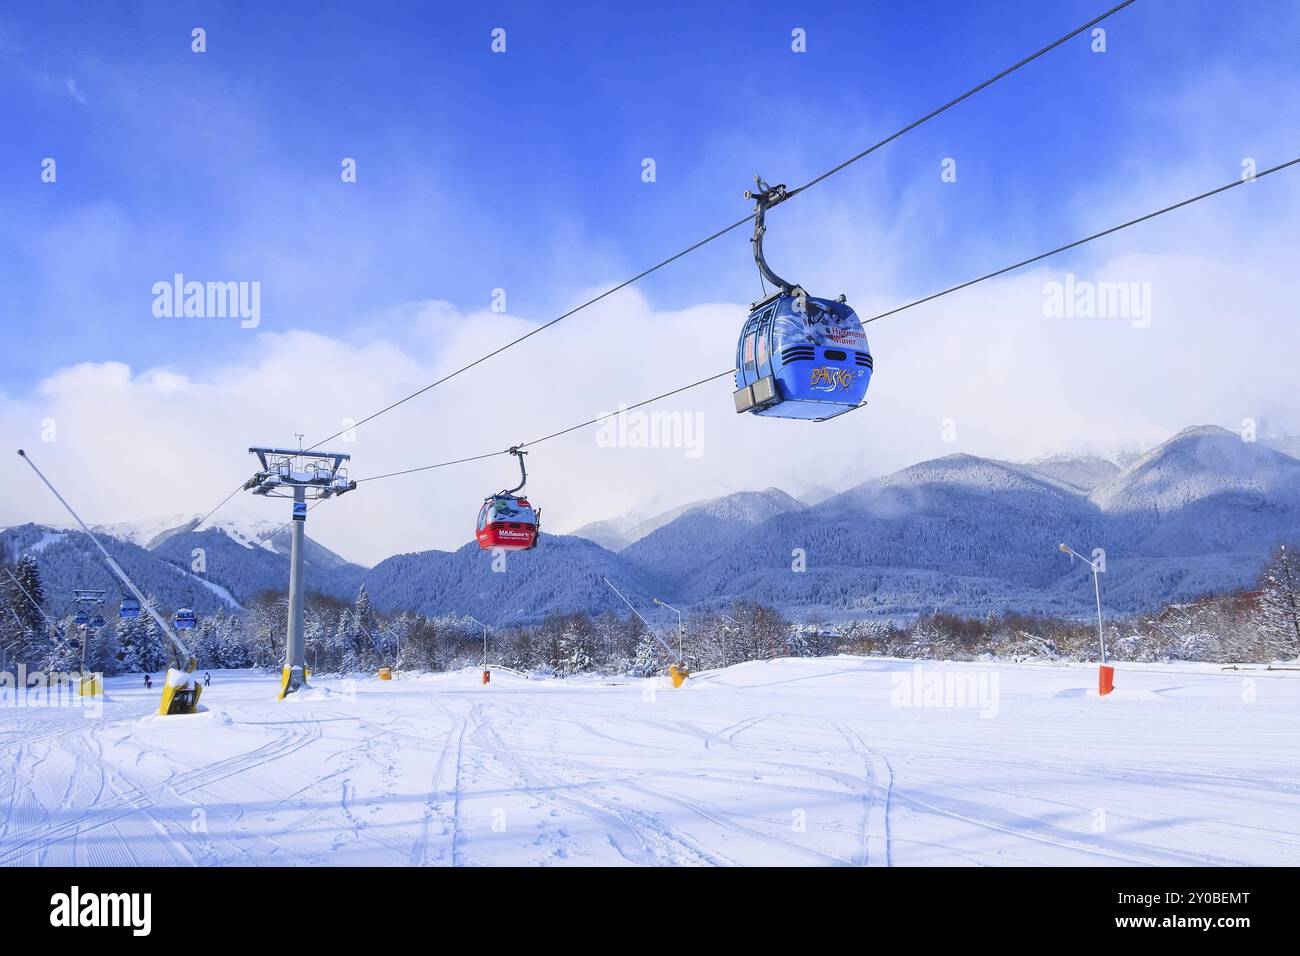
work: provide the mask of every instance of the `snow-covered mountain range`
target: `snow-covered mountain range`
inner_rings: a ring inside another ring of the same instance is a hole
[[[263,590],[282,591],[287,587],[289,529],[282,524],[238,517],[222,517],[206,522],[196,531],[201,515],[183,515],[94,527],[96,534],[141,589],[169,609],[187,605],[202,614],[239,610],[243,603]],[[48,609],[60,613],[68,609],[73,588],[105,589],[110,609],[115,609],[123,589],[84,534],[71,528],[26,524],[0,530],[0,544],[11,559],[31,554],[39,561]],[[354,597],[365,570],[308,539],[304,557],[313,589],[342,599]]]
[[[132,543],[149,550],[155,549],[174,536],[193,532],[199,524],[203,515],[173,514],[129,522],[94,526],[92,530]],[[223,514],[202,522],[202,530],[217,529],[239,544],[246,547],[262,547],[274,553],[278,552],[280,540],[288,541],[276,534],[284,528],[284,523],[248,517]]]
[[[431,551],[393,556],[367,571],[309,540],[306,558],[311,589],[348,599],[362,582],[382,611],[417,610],[431,615],[466,614],[500,625],[535,621],[554,611],[627,612],[604,578],[610,578],[649,617],[656,595],[681,608],[723,608],[740,597],[778,606],[792,618],[829,620],[878,615],[905,617],[940,609],[964,614],[1015,611],[1085,616],[1092,604],[1089,573],[1056,550],[1062,540],[1084,553],[1103,547],[1108,557],[1103,596],[1110,610],[1128,612],[1251,584],[1275,543],[1300,540],[1300,460],[1267,442],[1250,443],[1222,428],[1204,426],[1187,429],[1123,467],[1099,457],[1061,455],[1020,464],[960,454],[925,461],[810,504],[773,487],[694,502],[657,515],[616,517],[565,536],[546,535],[538,550],[508,556],[503,574],[473,542],[453,552]],[[197,516],[104,528],[120,561],[168,606],[190,603],[201,610],[240,603],[262,590],[284,590],[287,578],[288,531],[271,524],[219,518],[195,531]],[[37,554],[54,600],[74,587],[115,587],[80,534],[27,524],[0,533],[11,554]],[[203,549],[206,569],[194,572],[194,549]]]
[[[1099,546],[1107,551],[1106,601],[1112,610],[1133,611],[1253,583],[1271,547],[1281,540],[1300,540],[1300,460],[1217,427],[1189,428],[1122,468],[1102,458],[1060,455],[1024,464],[958,454],[920,463],[808,506],[775,488],[686,505],[662,516],[602,524],[619,532],[597,551],[574,551],[573,538],[547,538],[535,552],[510,557],[511,575],[490,575],[485,558],[470,546],[454,553],[426,552],[381,562],[365,577],[371,596],[380,607],[414,606],[429,613],[469,612],[485,620],[504,622],[541,609],[621,610],[619,599],[597,580],[603,574],[640,594],[644,606],[656,595],[680,607],[722,608],[738,597],[774,604],[795,618],[839,619],[872,615],[910,616],[938,609],[973,615],[1010,610],[1077,616],[1088,615],[1092,600],[1090,576],[1056,549],[1061,540],[1086,553]]]

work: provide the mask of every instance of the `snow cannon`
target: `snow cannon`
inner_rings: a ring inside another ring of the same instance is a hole
[[[680,688],[690,674],[683,664],[670,664],[668,670],[674,688]]]
[[[378,669],[377,676],[380,681],[391,681],[392,677],[392,673],[390,667],[383,667]]]
[[[119,618],[126,620],[139,619],[142,608],[146,611],[172,644],[176,667],[168,669],[158,715],[193,714],[197,708],[200,688],[193,676],[196,660],[165,618],[161,616],[77,513],[21,448],[18,453],[68,512],[99,551],[108,567],[130,594],[124,595],[119,607]],[[187,673],[178,669],[184,659],[188,661]]]
[[[165,678],[161,703],[158,713],[161,716],[192,714],[196,712],[201,689],[192,672],[184,672],[174,668],[169,668]]]
[[[94,697],[101,696],[103,691],[102,683],[98,674],[92,673],[82,674],[78,686],[78,695],[84,697]]]
[[[1111,693],[1114,689],[1114,667],[1106,664],[1099,665],[1099,681],[1098,690],[1099,696],[1105,696]]]

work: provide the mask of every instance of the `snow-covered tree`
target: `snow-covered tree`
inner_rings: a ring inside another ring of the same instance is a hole
[[[788,655],[792,657],[807,657],[812,655],[807,634],[802,629],[792,629],[786,638],[785,644]]]
[[[559,659],[554,662],[556,673],[561,676],[568,676],[592,670],[595,666],[598,651],[595,630],[590,619],[585,615],[573,615],[565,623],[559,637]]]
[[[222,612],[213,617],[200,620],[191,647],[197,659],[199,667],[206,669],[220,668],[222,669],[248,667],[248,653],[239,638],[236,621]]]
[[[740,652],[731,659],[736,660],[761,660],[783,656],[786,652],[786,639],[790,625],[776,609],[750,601],[739,601],[734,603],[729,616],[739,622],[736,639],[732,646]]]
[[[47,625],[41,608],[46,600],[38,563],[28,554],[12,565],[5,563],[0,569],[0,599],[3,603],[0,613],[0,635],[8,657],[38,667],[48,653]]]
[[[86,671],[102,673],[110,676],[119,673],[121,665],[121,653],[115,629],[111,627],[107,626],[88,630],[85,636],[87,642],[86,657]]]
[[[345,607],[339,615],[334,641],[335,648],[340,657],[340,672],[351,673],[369,669],[369,643],[356,624],[352,609]]]
[[[219,640],[219,635],[213,621],[209,619],[201,619],[198,623],[196,629],[191,632],[192,637],[187,641],[196,658],[198,667],[203,668],[221,667],[219,660],[220,656],[218,648]]]
[[[118,647],[119,670],[123,672],[138,672],[138,654],[135,649],[139,645],[143,628],[140,619],[131,619],[119,618],[114,629],[116,643]]]
[[[358,630],[369,633],[376,625],[376,614],[372,606],[365,587],[364,583],[360,585],[356,599],[354,603],[352,618],[355,626]]]
[[[646,632],[642,637],[637,646],[633,662],[630,671],[631,677],[646,678],[658,675],[662,669],[662,650],[652,636]]]
[[[247,638],[246,645],[254,667],[279,667],[283,663],[287,622],[287,597],[281,592],[262,592],[253,598],[246,607],[243,618]]]
[[[24,555],[11,570],[12,580],[7,573],[4,577],[11,591],[6,595],[7,602],[13,606],[19,618],[30,632],[39,633],[43,630],[46,622],[41,610],[45,600],[45,596],[38,562],[30,555]]]
[[[1259,624],[1267,644],[1274,652],[1289,658],[1300,655],[1300,552],[1281,544],[1275,551],[1259,582]]]
[[[128,673],[152,673],[165,669],[170,656],[165,644],[166,638],[152,617],[142,608],[140,618],[119,620],[116,634],[121,656],[121,670]]]
[[[252,662],[245,644],[240,639],[233,622],[228,622],[219,632],[219,654],[221,661],[221,667],[228,669],[245,668],[252,666]]]
[[[53,627],[40,665],[42,669],[48,672],[71,672],[80,668],[82,652],[81,644],[85,629],[75,626],[72,616],[67,616]]]

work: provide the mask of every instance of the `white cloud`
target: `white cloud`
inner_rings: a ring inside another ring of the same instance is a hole
[[[867,327],[878,366],[866,411],[822,425],[734,415],[728,378],[677,397],[658,407],[702,415],[702,456],[689,458],[683,449],[603,448],[593,427],[541,444],[529,455],[530,491],[550,530],[560,531],[631,509],[646,510],[745,488],[843,487],[921,459],[958,451],[1017,459],[1081,445],[1106,450],[1161,440],[1185,425],[1257,417],[1300,432],[1291,379],[1298,332],[1285,320],[1294,293],[1270,235],[1248,246],[1126,256],[1071,266],[1081,279],[1150,282],[1154,312],[1149,329],[1118,319],[1048,319],[1043,314],[1043,286],[1065,270],[1044,267],[991,282]],[[536,326],[520,318],[486,311],[463,314],[444,302],[409,303],[367,318],[368,340],[358,344],[302,331],[252,336],[246,360],[189,374],[162,367],[133,372],[121,363],[78,364],[56,371],[31,394],[0,399],[0,421],[94,523],[112,523],[152,514],[207,510],[253,471],[248,445],[318,440]],[[353,454],[352,475],[358,477],[503,449],[728,368],[745,304],[704,304],[681,311],[655,311],[637,291],[625,290],[359,429],[355,443],[330,443]],[[504,457],[369,484],[312,512],[310,534],[347,556],[369,562],[399,551],[457,547],[468,541],[481,497],[514,482],[515,463]],[[55,504],[10,455],[0,521],[61,520]],[[277,520],[288,506],[241,495],[229,507]],[[42,445],[39,431],[47,419],[57,426],[57,441]],[[943,420],[956,421],[958,443],[941,442]]]
[[[1293,366],[1300,342],[1295,316],[1293,227],[1300,204],[1300,169],[1252,184],[1082,250],[867,326],[877,368],[866,410],[820,425],[734,415],[727,378],[659,406],[703,415],[703,455],[688,458],[683,449],[601,448],[594,427],[542,444],[529,456],[530,491],[549,531],[562,531],[628,510],[648,511],[743,488],[847,486],[917,461],[955,451],[1017,459],[1075,447],[1101,451],[1148,446],[1187,425],[1254,418],[1281,432],[1300,433]],[[243,354],[212,366],[182,351],[176,367],[133,369],[119,363],[84,363],[54,370],[29,392],[0,397],[0,429],[33,455],[93,523],[112,523],[155,514],[207,511],[253,471],[249,444],[314,442],[510,340],[549,318],[463,310],[444,301],[385,304],[358,316],[344,338],[303,331],[249,333]],[[641,288],[623,291],[359,429],[356,443],[332,443],[354,455],[354,478],[506,448],[730,367],[746,302],[700,304],[677,312],[654,307],[644,295],[681,293],[668,269]],[[768,247],[775,267],[819,294],[845,293],[864,316],[936,290],[914,284],[946,270],[949,251],[930,239],[942,212],[932,191],[908,191],[892,219],[877,197],[890,186],[881,167],[865,164],[776,214]],[[370,484],[311,513],[310,534],[349,557],[370,562],[400,551],[456,547],[468,541],[482,495],[514,483],[515,463],[503,457]],[[298,252],[288,261],[230,243],[236,273],[296,282],[314,293],[292,303],[306,317],[355,296],[355,280],[382,290],[405,286],[386,279],[387,249],[418,247],[442,200],[422,196],[408,217],[383,204],[359,233],[391,240],[346,246],[291,203],[246,231]],[[1134,166],[1058,199],[1070,215],[1063,242],[1237,176],[1240,149],[1208,147],[1202,123],[1170,150],[1199,157],[1194,163]],[[68,322],[102,322],[101,302],[138,230],[113,206],[99,205],[50,233],[41,249],[44,283]],[[1149,329],[1116,319],[1050,319],[1043,314],[1043,286],[1071,271],[1081,280],[1150,282],[1154,309]],[[1217,143],[1249,142],[1261,168],[1281,158],[1276,144],[1245,135],[1267,103],[1207,89],[1182,111],[1210,101]],[[55,504],[14,455],[6,455],[0,523],[63,520]],[[989,269],[1036,251],[1010,221],[960,225],[990,255]],[[571,274],[618,274],[608,250],[574,239],[555,254]],[[275,520],[288,506],[241,494],[229,507]],[[704,253],[728,264],[747,253],[746,238],[738,231]],[[734,298],[757,289],[728,270],[716,283]],[[176,342],[206,341],[175,320]],[[946,419],[956,423],[957,443],[940,440]],[[57,441],[40,442],[45,420],[55,421]],[[568,296],[570,306],[606,285]]]

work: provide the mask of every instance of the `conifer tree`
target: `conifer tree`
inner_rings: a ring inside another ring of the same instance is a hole
[[[1286,657],[1300,656],[1300,552],[1281,544],[1275,551],[1259,582],[1259,623],[1267,644],[1274,652]]]

